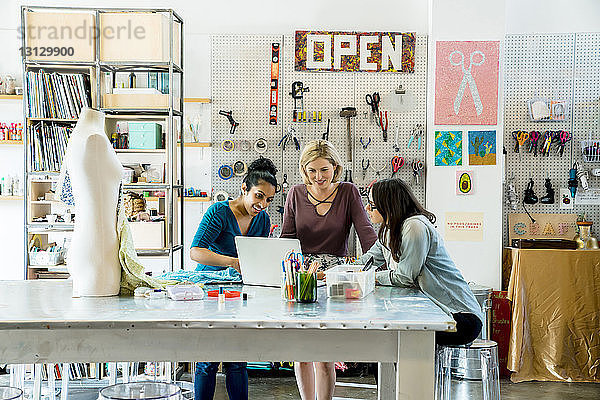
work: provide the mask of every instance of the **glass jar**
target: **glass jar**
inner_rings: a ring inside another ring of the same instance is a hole
[[[296,298],[297,302],[304,303],[312,303],[316,302],[317,298],[317,280],[316,273],[302,272],[298,272],[296,275]]]
[[[591,227],[593,223],[590,221],[578,221],[577,224],[579,231],[578,235],[574,239],[578,245],[578,249],[598,249],[598,242],[596,238],[591,235]]]

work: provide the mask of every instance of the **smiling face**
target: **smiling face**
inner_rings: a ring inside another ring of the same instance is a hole
[[[252,186],[249,191],[246,189],[246,185],[242,183],[243,199],[243,203],[246,210],[251,216],[255,216],[267,207],[272,202],[277,189],[271,184],[262,180],[260,180],[257,185]]]
[[[323,190],[329,188],[332,183],[334,176],[336,166],[335,166],[328,160],[324,158],[318,158],[305,165],[305,171],[309,181],[314,187]]]
[[[383,218],[379,211],[377,209],[373,200],[372,194],[372,190],[369,191],[367,206],[366,204],[365,209],[370,219],[373,224],[379,224],[383,222]]]

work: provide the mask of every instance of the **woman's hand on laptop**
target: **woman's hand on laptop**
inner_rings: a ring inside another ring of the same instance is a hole
[[[324,272],[322,271],[317,271],[316,274],[316,276],[318,280],[323,280],[324,282],[326,277]]]
[[[241,273],[240,265],[239,263],[239,259],[237,258],[233,258],[232,256],[231,260],[232,260],[230,265],[228,265],[237,271],[237,272]]]

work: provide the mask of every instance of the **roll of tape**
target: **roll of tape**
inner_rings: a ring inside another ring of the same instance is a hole
[[[233,169],[228,165],[223,165],[219,168],[218,173],[218,175],[221,179],[226,180],[230,179],[233,175]]]
[[[224,140],[221,144],[221,146],[224,151],[229,152],[233,151],[233,150],[235,146],[233,141],[231,140]]]
[[[250,149],[252,146],[250,142],[251,141],[245,140],[241,140],[239,144],[240,149],[245,151],[250,150]]]
[[[229,199],[229,194],[225,191],[217,191],[214,195],[214,200],[217,201],[225,201]]]
[[[267,142],[264,138],[260,138],[255,142],[254,147],[256,152],[261,153],[265,153],[267,150],[268,146]]]
[[[233,165],[233,169],[234,173],[236,176],[240,176],[245,175],[247,171],[247,167],[246,163],[240,160],[237,160]]]

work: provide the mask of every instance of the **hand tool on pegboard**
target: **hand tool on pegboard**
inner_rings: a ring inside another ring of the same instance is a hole
[[[403,157],[397,156],[395,156],[391,158],[391,165],[392,173],[391,177],[393,178],[394,176],[400,169],[404,164],[405,162]]]
[[[370,166],[370,161],[368,158],[366,159],[363,158],[361,161],[362,175],[363,181],[365,180],[366,176],[366,174]]]
[[[374,118],[376,123],[378,122],[379,110],[379,104],[381,100],[380,93],[376,92],[371,95],[372,94],[368,94],[364,97],[367,103],[371,108],[371,121],[372,123]]]
[[[519,161],[521,161],[521,156],[520,149],[529,139],[529,133],[525,131],[515,131],[511,134],[515,140],[515,152],[519,153]]]
[[[330,123],[330,119],[328,119],[327,123],[327,127],[325,132],[322,135],[322,140],[324,140],[329,141]]]
[[[356,117],[357,112],[355,107],[343,107],[340,113],[340,116],[347,119],[347,161],[352,162],[352,141],[351,122],[351,118]]]
[[[309,88],[304,86],[303,82],[297,81],[292,83],[292,89],[290,94],[294,100],[294,110],[304,110],[304,104],[303,102],[304,98],[304,93],[309,92]],[[298,106],[298,102],[300,99],[300,106]]]
[[[364,140],[363,136],[362,138],[361,136],[360,140],[359,140],[363,148],[364,149],[366,150],[371,142],[373,140],[370,138],[367,139],[369,140]]]
[[[288,126],[286,135],[283,135],[278,144],[278,146],[282,148],[283,151],[285,151],[286,146],[288,142],[289,142],[293,143],[296,150],[300,150],[300,146],[299,141],[296,134],[296,129],[292,126]]]
[[[387,143],[387,133],[389,120],[388,119],[388,111],[380,111],[379,114],[379,123],[382,131],[383,137],[383,141]]]
[[[270,99],[269,122],[270,125],[277,125],[278,114],[279,70],[279,64],[280,56],[279,58],[280,43],[271,43],[271,72],[270,95]]]
[[[225,116],[228,120],[230,124],[230,134],[234,134],[236,130],[236,129],[239,125],[239,123],[234,120],[232,116],[232,110],[228,111],[220,110],[218,115],[222,115]]]
[[[566,143],[570,141],[571,141],[572,137],[570,133],[566,131],[560,131],[556,133],[557,140],[559,143],[559,148],[557,149],[557,153],[562,157]]]
[[[418,185],[420,182],[420,177],[422,172],[424,168],[424,163],[420,160],[414,160],[412,163],[413,174],[415,182]]]

